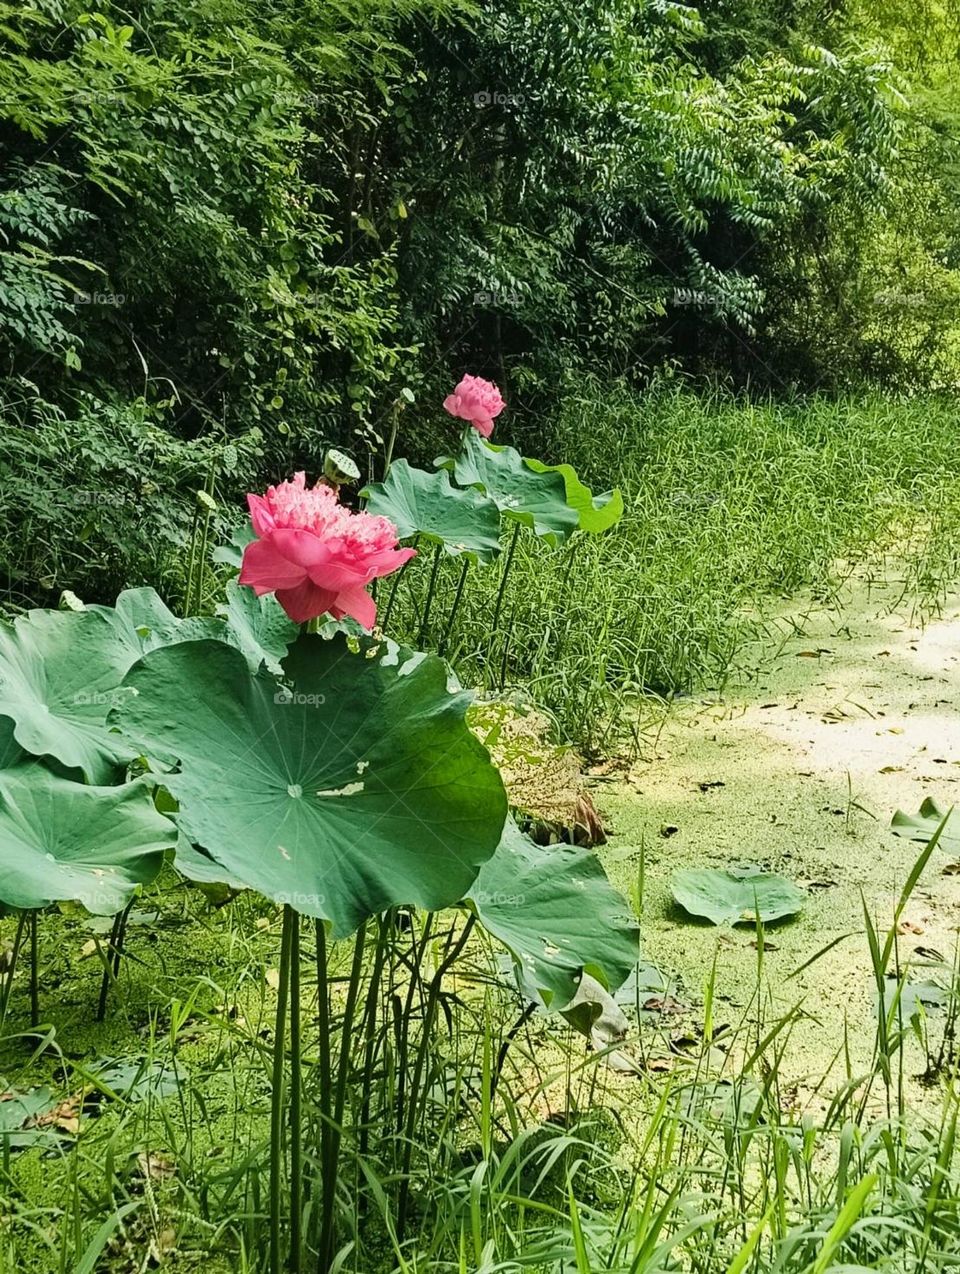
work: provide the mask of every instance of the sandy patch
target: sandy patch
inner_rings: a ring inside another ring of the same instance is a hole
[[[643,925],[646,957],[677,975],[695,1004],[716,952],[721,1005],[717,1014],[734,1025],[756,1012],[757,956],[750,928],[722,929],[686,920],[669,895],[669,875],[679,867],[754,862],[785,874],[807,891],[808,900],[799,919],[770,928],[762,990],[767,1021],[799,1004],[805,1015],[793,1028],[782,1069],[802,1090],[831,1073],[831,1081],[842,1080],[847,1064],[840,1052],[846,1041],[854,1074],[868,1067],[875,1034],[875,997],[861,899],[885,931],[890,927],[894,902],[921,847],[891,835],[889,821],[897,807],[914,813],[928,795],[947,808],[960,797],[960,597],[950,598],[940,617],[921,627],[906,607],[893,610],[901,586],[856,582],[834,604],[807,603],[773,617],[769,640],[753,650],[740,684],[676,702],[651,757],[633,768],[626,781],[599,784],[594,794],[614,833],[604,857],[611,875],[623,889],[636,891],[641,844],[644,851]],[[907,909],[899,946],[901,960],[916,965],[916,979],[949,979],[960,927],[960,876],[943,874],[951,855],[936,850]],[[803,973],[794,973],[806,960],[838,938],[842,941]],[[919,1044],[908,1053],[908,1069],[917,1075],[925,1066]]]

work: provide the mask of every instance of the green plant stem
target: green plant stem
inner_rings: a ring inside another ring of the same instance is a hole
[[[431,1033],[445,975],[462,953],[476,922],[476,918],[472,913],[468,918],[460,937],[456,944],[437,969],[431,981],[421,1034],[408,1101],[404,1141],[402,1151],[401,1181],[397,1212],[397,1234],[400,1241],[404,1239],[409,1201],[410,1173],[417,1119],[421,1109],[420,1093],[427,1056],[430,1050]]]
[[[119,973],[128,920],[135,899],[131,899],[125,908],[115,916],[104,964],[104,970],[101,986],[96,1019],[100,1023],[105,1020],[110,986],[116,981]]]
[[[187,568],[183,604],[183,613],[186,617],[192,614],[193,588],[193,583],[195,564],[198,545],[198,531],[201,512],[198,504],[195,508],[190,537],[190,549]]]
[[[433,599],[443,552],[443,546],[439,543],[435,549],[433,562],[429,580],[428,589],[417,640],[417,647],[422,648],[427,632]]]
[[[196,583],[195,587],[196,597],[195,607],[199,613],[202,607],[204,578],[206,563],[206,558],[209,541],[209,530],[211,519],[210,511],[205,511],[203,520],[199,550],[197,555],[196,576]]]
[[[393,610],[398,591],[401,583],[409,568],[409,562],[406,562],[396,573],[388,600],[386,609],[380,624],[381,629],[387,630]],[[412,542],[412,547],[416,548],[419,542],[420,536],[415,535]]]
[[[326,1169],[329,1163],[332,1126],[332,1109],[331,1104],[332,1084],[331,1035],[331,1021],[329,987],[329,965],[325,922],[318,919],[315,926],[316,944],[319,1081],[320,1140],[319,1151],[319,1160],[321,1168],[321,1226],[327,1210],[327,1194],[334,1188]],[[324,1254],[321,1239],[318,1269],[323,1269]]]
[[[464,591],[470,563],[470,557],[464,556],[461,572],[451,608],[437,648],[437,653],[442,655],[448,647]]]
[[[288,904],[284,905],[284,927],[289,928],[290,998],[290,1247],[288,1265],[293,1274],[300,1274],[302,1263],[303,1174],[302,1155],[302,1069],[301,1046],[300,953],[300,915]]]
[[[390,431],[384,455],[384,467],[381,481],[385,481],[389,473],[391,463],[397,436],[401,407],[401,403],[399,399],[393,405]]]
[[[272,1072],[271,1101],[270,1178],[270,1274],[282,1274],[282,1198],[284,1155],[283,1137],[284,1113],[285,1033],[291,962],[291,927],[288,920],[288,909],[285,907],[282,933]]]
[[[361,1024],[361,1036],[364,1041],[364,1058],[361,1085],[362,1099],[358,1143],[360,1159],[366,1158],[369,1146],[371,1096],[378,1030],[378,1018],[377,1009],[380,995],[382,975],[388,942],[388,934],[392,929],[388,914],[379,917],[374,958]],[[361,1212],[367,1199],[365,1194],[360,1200]]]
[[[402,1132],[404,1126],[406,1105],[406,1079],[408,1071],[408,1045],[414,998],[418,987],[422,985],[421,971],[424,955],[431,935],[434,918],[433,913],[427,913],[422,934],[418,944],[411,920],[412,956],[410,967],[410,975],[405,1000],[400,1013],[400,1027],[398,1037],[397,1062],[398,1068],[397,1115],[397,1131]]]
[[[34,909],[30,914],[29,924],[30,942],[30,989],[31,1027],[36,1028],[40,1023],[39,992],[39,958],[38,913]]]
[[[24,938],[29,921],[29,912],[23,911],[19,915],[13,946],[10,953],[8,967],[5,975],[2,996],[0,996],[0,1028],[4,1024],[7,1014],[13,983],[17,968]]]
[[[318,1270],[323,1274],[330,1268],[333,1253],[336,1189],[339,1176],[339,1162],[347,1087],[351,1065],[352,1026],[362,977],[366,927],[365,923],[358,928],[355,940],[354,954],[340,1035],[341,1039],[337,1069],[336,1090],[329,1147],[329,1160],[324,1169],[323,1213]]]
[[[502,609],[508,579],[514,558],[517,543],[521,527],[520,523],[516,522],[502,573],[495,604],[491,625],[491,632],[496,633]]]

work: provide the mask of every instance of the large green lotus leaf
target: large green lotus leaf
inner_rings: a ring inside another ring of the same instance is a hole
[[[960,852],[960,820],[952,809],[941,808],[931,797],[923,801],[918,815],[909,815],[900,810],[895,813],[891,826],[895,834],[917,842],[929,843],[940,827],[947,820],[938,841],[938,847],[951,853]]]
[[[118,786],[98,787],[72,782],[31,761],[0,773],[0,901],[15,908],[41,908],[56,902],[77,901],[93,914],[110,915],[124,908],[140,886],[153,881],[162,866],[165,851],[176,842],[176,829],[171,821],[156,811],[148,789],[139,781]]]
[[[454,460],[439,461],[446,468],[453,467],[455,481],[462,487],[474,487],[481,491],[495,503],[505,516],[533,529],[537,535],[554,545],[563,542],[579,527],[579,512],[569,505],[563,476],[559,472],[535,471],[513,448],[496,446],[483,440],[477,431],[468,428],[462,453]]]
[[[686,869],[674,874],[670,883],[674,898],[690,914],[708,919],[715,924],[768,923],[793,915],[801,910],[806,900],[806,894],[786,878],[752,867]]]
[[[177,844],[174,866],[187,880],[204,885],[223,885],[229,890],[244,890],[246,886],[244,882],[233,876],[201,849],[191,844],[188,838],[181,831]]]
[[[129,645],[118,637],[113,621],[97,609],[78,612],[34,610],[16,620],[14,626],[0,626],[0,715],[13,719],[16,742],[33,756],[51,756],[68,768],[80,770],[89,782],[108,783],[116,776],[117,767],[136,756],[125,740],[106,726],[107,714],[121,693],[118,689],[134,657]]]
[[[220,620],[202,617],[178,618],[166,605],[153,588],[145,587],[123,591],[118,597],[115,607],[91,606],[86,609],[101,613],[113,626],[119,638],[128,646],[130,654],[129,665],[149,650],[181,641],[201,639],[207,637],[225,639],[224,623]]]
[[[624,511],[623,497],[619,489],[615,488],[596,496],[579,478],[574,468],[570,464],[547,465],[533,458],[525,458],[525,464],[538,473],[558,473],[563,478],[567,504],[578,513],[580,529],[590,534],[599,534],[609,529],[619,521]]]
[[[9,718],[0,717],[0,770],[9,768],[25,758],[26,754],[16,741],[13,720]]]
[[[348,934],[365,918],[401,902],[434,909],[457,903],[471,886],[480,866],[496,849],[507,811],[500,775],[464,721],[469,696],[448,692],[446,665],[439,659],[368,641],[352,652],[346,637],[302,634],[283,662],[286,688],[264,670],[254,674],[239,650],[211,641],[187,643],[152,652],[130,671],[125,684],[136,692],[111,717],[148,755],[175,756],[179,768],[162,780],[179,804],[177,821],[184,834],[238,880],[311,916],[331,921],[334,937]]]
[[[483,926],[509,949],[515,960],[519,982],[528,993],[535,992],[548,1007],[561,1010],[575,998],[583,973],[594,976],[608,990],[616,989],[629,975],[639,956],[639,929],[623,898],[612,888],[595,853],[569,845],[538,846],[509,819],[494,857],[484,863],[467,897]]]
[[[178,619],[151,588],[122,592],[115,608],[95,605],[76,611],[33,610],[0,630],[0,714],[13,719],[16,742],[34,756],[50,756],[67,768],[80,770],[89,783],[107,783],[115,779],[118,767],[134,759],[129,746],[106,723],[107,714],[117,701],[129,693],[119,687],[131,665],[149,650],[181,641],[209,637],[239,642],[222,620],[206,618]]]
[[[496,503],[473,488],[459,489],[452,486],[448,472],[444,468],[432,473],[412,467],[403,459],[392,464],[386,481],[368,486],[361,493],[367,500],[367,512],[385,516],[393,522],[401,539],[416,535],[439,544],[451,555],[465,555],[489,563],[500,551],[500,512]]]
[[[255,672],[263,662],[272,673],[280,674],[280,662],[299,633],[299,626],[289,619],[273,595],[257,596],[251,588],[239,585],[235,580],[229,580],[226,587],[227,605],[218,607],[219,613],[226,619],[228,628],[227,639],[242,650]]]

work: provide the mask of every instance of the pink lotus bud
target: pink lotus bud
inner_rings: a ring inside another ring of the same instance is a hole
[[[465,375],[452,393],[445,398],[443,406],[452,416],[468,421],[485,439],[490,437],[494,427],[494,418],[503,410],[505,403],[497,386],[483,378]]]

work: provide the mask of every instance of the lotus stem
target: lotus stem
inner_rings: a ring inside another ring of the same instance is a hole
[[[426,1060],[430,1047],[431,1032],[444,977],[463,951],[476,922],[476,915],[470,914],[458,941],[436,970],[431,982],[408,1102],[405,1134],[402,1152],[403,1157],[397,1215],[397,1239],[402,1242],[404,1238],[409,1200],[410,1172],[412,1160],[413,1142],[418,1116],[421,1110],[420,1092]]]
[[[417,647],[422,648],[426,635],[443,551],[443,544],[437,544],[434,554],[434,558],[430,575],[428,589],[417,640]]]
[[[497,632],[505,595],[506,587],[513,561],[521,527],[520,523],[516,522],[507,555],[502,572],[493,615],[491,627],[492,634]]]
[[[376,1053],[378,1018],[377,1009],[388,938],[388,914],[378,917],[378,926],[374,959],[361,1025],[361,1032],[364,1042],[364,1057],[361,1090],[363,1096],[360,1118],[358,1146],[360,1159],[366,1157],[369,1145],[369,1128],[373,1070]],[[366,1195],[360,1200],[361,1210],[365,1203]]]
[[[511,1045],[537,1009],[537,1004],[532,1000],[524,1008],[520,1016],[506,1034],[499,1049],[490,1084],[489,1097],[490,1104],[493,1104]]]
[[[7,1014],[14,979],[24,938],[29,920],[29,912],[23,911],[19,914],[17,927],[6,973],[2,994],[0,998],[0,1028],[4,1024]]]
[[[385,631],[387,630],[401,582],[409,567],[409,560],[396,572],[387,605],[380,627]],[[420,538],[419,534],[413,537],[412,547],[416,548]]]
[[[183,602],[183,614],[188,617],[191,613],[194,569],[198,543],[198,534],[200,514],[200,507],[196,505],[191,529],[190,542],[190,550],[188,560]]]
[[[390,431],[384,455],[384,466],[382,480],[385,481],[389,472],[397,436],[401,406],[400,398],[393,405]]]
[[[329,1147],[330,1162],[325,1167],[323,1199],[323,1213],[318,1270],[323,1274],[330,1268],[333,1253],[336,1189],[339,1173],[339,1162],[347,1088],[351,1059],[352,1026],[362,977],[366,927],[364,922],[357,931],[342,1028],[337,1070],[336,1091]]]
[[[412,929],[412,948],[411,971],[405,1000],[400,1017],[400,1030],[397,1053],[398,1071],[397,1115],[397,1131],[402,1132],[405,1118],[406,1100],[407,1053],[414,998],[418,985],[423,985],[420,973],[427,946],[431,936],[434,917],[434,913],[427,913],[419,943]]]
[[[115,916],[105,960],[96,1020],[100,1022],[105,1020],[109,991],[111,984],[117,981],[120,967],[128,919],[135,899],[131,899],[124,909]]]
[[[437,653],[442,654],[447,648],[452,635],[454,622],[457,615],[462,598],[471,559],[465,555],[453,602],[446,622],[444,631],[441,635]]]
[[[302,1079],[300,973],[300,915],[288,904],[284,905],[284,926],[289,928],[290,994],[290,1168],[290,1249],[288,1265],[293,1274],[300,1274],[302,1258],[303,1177],[302,1168]]]
[[[320,1135],[319,1160],[321,1167],[321,1230],[327,1209],[327,1195],[335,1189],[329,1174],[331,1135],[332,1128],[331,1121],[332,1068],[331,1057],[331,1021],[329,987],[329,966],[325,922],[318,919],[315,926],[316,940],[319,1082]],[[318,1270],[324,1269],[325,1253],[321,1242],[319,1251]]]
[[[502,573],[494,610],[492,622],[492,630],[496,631],[500,616],[505,595],[506,584],[509,576],[521,527],[521,523],[517,522],[514,527],[510,545]]]
[[[282,1274],[283,1267],[281,1238],[283,1169],[284,1165],[283,1140],[285,1036],[291,960],[291,940],[292,928],[289,922],[289,907],[284,907],[272,1072],[270,1164],[270,1274]]]
[[[32,910],[29,914],[30,952],[30,989],[31,1025],[34,1029],[40,1025],[39,992],[39,948],[37,910]]]

